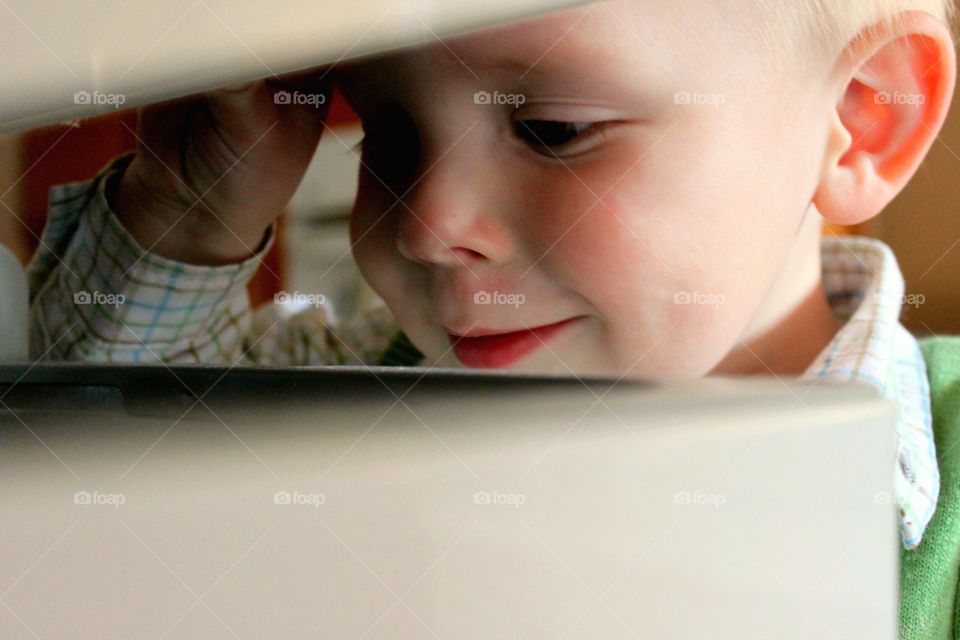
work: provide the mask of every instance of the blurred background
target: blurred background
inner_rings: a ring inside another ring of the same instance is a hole
[[[349,252],[347,221],[357,181],[358,159],[350,147],[362,138],[357,118],[338,94],[333,96],[328,122],[338,135],[325,134],[303,184],[280,221],[278,241],[251,283],[250,292],[255,306],[273,300],[274,293],[281,290],[324,294],[337,315],[351,313],[355,306],[368,303],[373,294],[362,282]],[[960,333],[960,102],[955,98],[951,117],[922,167],[908,187],[878,218],[854,228],[829,227],[825,233],[870,235],[881,239],[892,247],[904,273],[909,303],[904,309],[904,322],[915,334]],[[48,189],[54,184],[89,179],[115,156],[134,147],[135,113],[134,109],[68,126],[54,126],[0,138],[0,197],[5,207],[0,207],[0,240],[26,264],[36,247],[45,222]]]

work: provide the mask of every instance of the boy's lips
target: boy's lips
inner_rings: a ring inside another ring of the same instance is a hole
[[[503,368],[521,359],[550,339],[568,325],[585,317],[578,316],[550,324],[526,329],[503,332],[479,329],[470,331],[466,336],[447,332],[456,356],[461,363],[468,367],[477,368]]]

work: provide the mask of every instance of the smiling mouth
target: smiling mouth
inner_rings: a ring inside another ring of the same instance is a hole
[[[523,358],[554,337],[566,327],[586,316],[577,316],[554,323],[533,328],[499,333],[482,330],[473,331],[466,335],[447,333],[457,359],[465,366],[473,368],[504,368]]]

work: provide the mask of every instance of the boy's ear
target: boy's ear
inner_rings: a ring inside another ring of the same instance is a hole
[[[909,11],[901,14],[893,22],[898,28],[883,26],[865,29],[847,48],[834,69],[835,76],[844,79],[843,92],[833,116],[822,177],[813,201],[822,216],[831,223],[843,225],[858,224],[876,215],[900,192],[916,171],[940,130],[950,106],[956,75],[955,49],[950,31],[940,20],[925,12]]]

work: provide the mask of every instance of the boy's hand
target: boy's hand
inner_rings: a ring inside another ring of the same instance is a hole
[[[317,71],[310,76],[274,81],[258,81],[239,88],[216,90],[195,98],[145,107],[139,113],[137,153],[118,182],[111,203],[120,220],[138,242],[153,253],[182,262],[211,265],[224,264],[247,258],[259,248],[266,230],[279,215],[299,185],[319,141],[328,107],[331,85],[329,81],[316,82]],[[307,105],[274,99],[277,92],[315,96]]]

